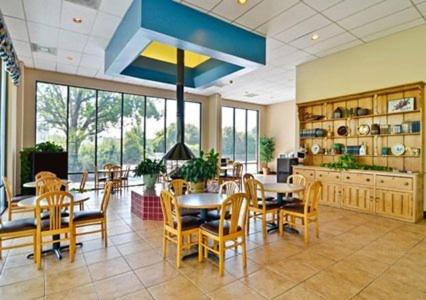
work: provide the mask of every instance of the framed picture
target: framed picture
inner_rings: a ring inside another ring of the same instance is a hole
[[[388,113],[402,112],[409,111],[413,111],[415,108],[415,98],[413,97],[409,97],[411,98],[406,98],[394,100],[390,100],[388,103]]]

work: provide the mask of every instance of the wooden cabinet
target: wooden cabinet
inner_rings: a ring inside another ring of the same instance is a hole
[[[356,184],[362,185],[373,186],[374,184],[374,174],[369,174],[350,172],[342,172],[342,176],[343,180],[344,183],[358,185]]]
[[[342,195],[342,186],[343,185],[334,183],[324,182],[322,192],[322,196],[320,200],[320,204],[323,204],[332,206],[336,207],[340,207],[341,203]]]
[[[404,178],[393,176],[377,176],[376,180],[377,182],[376,183],[377,187],[384,189],[391,189],[398,190],[411,191],[413,188],[413,179],[411,178]]]
[[[375,189],[356,185],[345,185],[343,189],[343,194],[341,207],[345,208],[362,211],[367,212],[374,212],[374,190]]]
[[[375,213],[383,216],[395,218],[403,220],[410,221],[414,219],[414,207],[413,194],[408,192],[399,192],[380,189],[376,189],[375,208]]]
[[[309,169],[295,169],[294,172],[294,174],[302,175],[306,178],[306,182],[308,183],[314,181],[315,179],[315,170]]]

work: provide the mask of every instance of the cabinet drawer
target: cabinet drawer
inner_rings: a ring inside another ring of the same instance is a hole
[[[326,182],[340,182],[341,180],[341,174],[340,172],[326,171],[316,171],[316,180],[318,180]]]
[[[382,188],[388,188],[396,190],[400,190],[411,191],[413,188],[413,182],[412,178],[399,177],[391,176],[384,176],[378,175],[376,178],[376,183],[377,187]]]
[[[315,179],[315,172],[314,170],[302,169],[295,169],[294,171],[294,175],[295,174],[301,175],[305,177],[307,181],[314,181]]]
[[[342,174],[343,182],[350,184],[360,184],[369,186],[373,186],[374,184],[374,175],[372,174],[361,174],[355,173],[343,172]]]

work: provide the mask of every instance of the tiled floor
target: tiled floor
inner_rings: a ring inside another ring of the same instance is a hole
[[[84,237],[84,247],[78,250],[75,263],[69,263],[67,254],[61,262],[50,256],[44,258],[42,271],[37,271],[32,261],[24,257],[32,250],[28,249],[5,251],[0,262],[0,299],[197,299],[377,299],[426,299],[426,223],[411,225],[376,217],[325,207],[320,209],[320,240],[312,235],[310,246],[304,245],[302,236],[291,234],[280,237],[277,233],[269,234],[267,240],[263,242],[259,224],[252,224],[249,237],[248,268],[243,270],[240,255],[230,250],[227,254],[225,277],[219,277],[217,265],[210,261],[199,264],[196,259],[185,260],[179,270],[175,268],[175,249],[171,245],[167,261],[161,258],[161,222],[143,221],[130,214],[129,193],[125,192],[122,196],[116,195],[110,202],[109,215],[109,247],[105,249],[97,235]],[[99,200],[95,198],[88,204],[88,208],[99,206]]]

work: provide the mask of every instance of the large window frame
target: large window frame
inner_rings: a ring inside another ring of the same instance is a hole
[[[8,88],[7,85],[8,76],[4,68],[4,65],[0,59],[0,178],[6,175],[6,169],[7,147],[6,145],[7,141],[7,99]],[[6,209],[7,203],[5,195],[5,189],[2,181],[0,181],[0,216],[5,209]]]
[[[245,157],[244,161],[236,160],[244,164],[246,171],[249,165],[256,165],[256,172],[257,172],[259,161],[259,123],[260,125],[259,118],[259,111],[254,109],[250,109],[237,107],[228,106],[225,105],[221,107],[223,116],[223,108],[232,109],[232,114],[233,118],[232,127],[232,157],[229,158],[235,161],[237,156],[236,151],[236,111],[241,110],[245,112],[245,125],[244,123],[245,131],[244,130],[245,138],[244,136],[245,143]],[[250,161],[248,159],[249,154],[248,149],[249,149],[248,144],[248,133],[249,125],[248,127],[249,112],[256,112],[256,160]],[[223,140],[223,125],[221,125],[221,135]],[[221,151],[223,157],[223,143]]]
[[[98,110],[99,93],[104,93],[120,94],[121,98],[120,131],[121,131],[120,142],[120,165],[123,166],[124,138],[124,132],[125,130],[123,125],[124,113],[124,99],[126,95],[141,97],[143,98],[145,108],[143,121],[144,131],[143,138],[144,142],[143,159],[147,159],[147,140],[146,133],[147,129],[146,111],[147,107],[146,104],[148,98],[159,99],[164,101],[164,126],[163,130],[164,136],[164,147],[166,151],[170,150],[166,148],[167,142],[167,126],[166,122],[167,118],[167,102],[172,101],[176,102],[176,100],[168,98],[148,95],[144,95],[133,93],[114,91],[84,86],[70,85],[57,82],[51,82],[36,80],[35,85],[36,92],[35,93],[35,132],[34,141],[36,144],[38,140],[37,121],[38,114],[37,105],[38,100],[37,93],[39,84],[43,84],[56,85],[66,87],[67,91],[66,100],[66,106],[67,110],[66,115],[67,122],[66,135],[66,151],[68,151],[69,143],[69,116],[70,94],[70,88],[94,90],[96,94],[96,103],[95,107],[96,111],[96,116],[95,150],[95,160],[94,165],[98,165]],[[203,104],[198,101],[186,101],[187,102],[194,103],[199,105],[199,139],[198,152],[200,153],[202,148],[203,134],[202,116]],[[83,170],[80,172],[68,172],[68,175],[78,175],[82,174]],[[93,171],[89,171],[89,173],[93,173]]]

